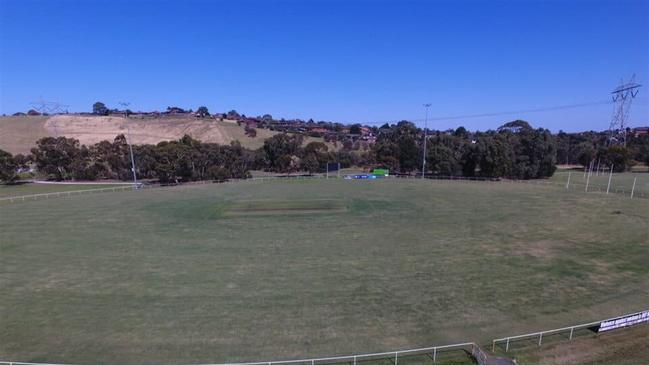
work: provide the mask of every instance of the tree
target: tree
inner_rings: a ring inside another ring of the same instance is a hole
[[[168,106],[166,109],[167,113],[174,114],[179,114],[188,113],[184,109],[176,106]]]
[[[192,155],[191,147],[179,141],[164,141],[157,144],[155,150],[155,171],[157,176],[161,183],[167,183],[172,182],[177,183],[182,180],[189,181],[192,177],[192,172],[190,156]]]
[[[614,172],[623,172],[629,170],[631,166],[631,161],[629,152],[627,148],[623,146],[619,145],[609,147],[602,155],[602,159],[609,167],[612,166]]]
[[[359,135],[362,133],[361,129],[361,125],[359,124],[353,124],[350,128],[349,132],[350,134]]]
[[[328,152],[328,148],[326,144],[322,142],[310,142],[302,149],[301,158],[301,165],[302,169],[311,173],[315,172],[319,172],[325,170],[326,164],[331,158]]]
[[[246,126],[244,129],[246,135],[251,138],[255,138],[257,136],[257,132],[256,129],[247,125]]]
[[[12,183],[17,177],[17,173],[18,165],[14,159],[14,157],[8,152],[0,149],[0,181],[7,183]]]
[[[479,162],[480,172],[481,175],[487,177],[501,177],[510,176],[512,171],[512,164],[514,160],[513,151],[506,138],[501,134],[495,134],[497,135],[483,137],[480,141],[480,148],[481,154]]]
[[[462,172],[464,176],[470,177],[475,176],[476,172],[476,168],[478,167],[482,157],[482,148],[484,144],[479,142],[475,143],[468,143],[462,153],[460,162],[462,167]]]
[[[518,133],[532,130],[532,128],[529,123],[523,120],[515,120],[504,124],[498,128],[498,132],[503,132]]]
[[[453,133],[453,135],[460,138],[467,138],[469,134],[465,127],[461,126],[460,125]]]
[[[591,161],[593,161],[595,157],[595,150],[591,144],[589,143],[583,143],[578,146],[579,153],[578,151],[578,158],[577,160],[582,166],[587,167],[590,165]]]
[[[221,182],[224,181],[228,180],[231,176],[231,175],[230,171],[226,168],[225,168],[221,166],[213,165],[208,168],[207,173],[207,177],[212,180]]]
[[[284,154],[277,161],[277,172],[291,174],[289,173],[297,171],[300,166],[300,158],[294,155]]]
[[[56,138],[52,137],[44,137],[36,142],[37,146],[31,149],[34,161],[39,171],[49,175],[56,180],[66,180],[79,176],[85,167],[84,165],[88,156],[87,151],[82,151],[78,140],[72,138],[60,137]]]
[[[447,175],[457,175],[461,173],[462,167],[460,163],[462,150],[461,140],[455,136],[447,135],[438,135],[431,138],[429,138],[426,159],[427,163],[426,168],[436,174]]]
[[[502,135],[507,140],[513,151],[513,160],[511,166],[511,170],[510,177],[521,179],[534,179],[552,176],[556,168],[556,159],[557,151],[556,140],[548,130],[544,129],[532,129],[527,121],[517,120],[505,124],[498,129],[498,133]]]
[[[93,114],[102,115],[107,115],[109,114],[109,110],[104,103],[98,101],[93,104]]]
[[[289,135],[285,133],[277,134],[265,140],[262,148],[266,155],[266,159],[268,162],[267,168],[273,171],[285,172],[281,170],[286,168],[288,159],[292,156],[296,156],[299,154],[299,150],[302,143],[302,136],[298,135]]]
[[[421,160],[421,155],[419,146],[422,136],[417,128],[413,123],[406,121],[402,121],[393,126],[384,125],[388,128],[381,127],[378,134],[377,141],[372,148],[373,158],[380,167],[388,168],[395,171],[409,172],[420,168]]]
[[[197,109],[196,113],[200,118],[209,117],[210,115],[210,114],[207,107],[203,106],[201,106]]]
[[[302,158],[300,162],[301,164],[301,169],[310,173],[314,173],[319,171],[320,167],[318,159],[315,155],[307,155],[306,157]]]

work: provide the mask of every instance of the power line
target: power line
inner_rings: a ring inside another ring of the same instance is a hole
[[[527,109],[481,113],[449,116],[430,117],[426,119],[429,121],[455,120],[462,119],[468,119],[486,117],[510,115],[514,114],[531,113],[561,110],[577,108],[600,105],[609,105],[615,103],[609,99],[605,101],[601,101],[582,103],[562,105]],[[425,119],[401,119],[397,120],[374,122],[365,123],[369,125],[376,124],[394,123],[405,120],[412,122],[418,122],[425,121]]]

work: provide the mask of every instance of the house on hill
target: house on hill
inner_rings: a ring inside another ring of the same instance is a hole
[[[638,127],[633,129],[633,132],[636,138],[637,137],[643,135],[649,135],[649,127]]]

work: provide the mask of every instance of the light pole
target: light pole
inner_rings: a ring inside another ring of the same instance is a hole
[[[127,127],[127,141],[129,148],[131,163],[131,167],[133,178],[134,188],[137,189],[138,187],[137,179],[136,174],[136,170],[133,152],[131,141],[130,132],[130,128],[128,120],[128,114],[125,112],[127,120],[126,119]],[[128,102],[119,102],[119,104],[123,106],[125,108],[126,108],[131,104]]]
[[[425,177],[426,156],[427,134],[427,125],[429,108],[431,105],[431,103],[426,103],[422,105],[424,106],[426,111],[425,114],[425,120],[424,133],[423,146],[422,167],[421,178],[424,179]]]

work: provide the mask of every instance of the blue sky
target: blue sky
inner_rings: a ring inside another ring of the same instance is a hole
[[[619,80],[634,74],[644,86],[634,103],[630,118],[631,125],[649,125],[649,6],[648,0],[586,1],[262,1],[140,1],[0,0],[0,114],[27,110],[30,102],[41,98],[69,104],[71,111],[89,111],[93,102],[102,101],[112,108],[125,99],[134,110],[162,110],[171,104],[192,109],[204,104],[212,111],[236,110],[249,115],[271,114],[276,117],[370,123],[425,117],[422,103],[431,102],[430,116],[435,118],[606,101]],[[536,126],[570,131],[608,128],[613,105],[596,105],[587,107],[544,112],[432,121],[429,127],[442,129],[463,125],[471,130],[495,128],[506,121],[522,117]]]

